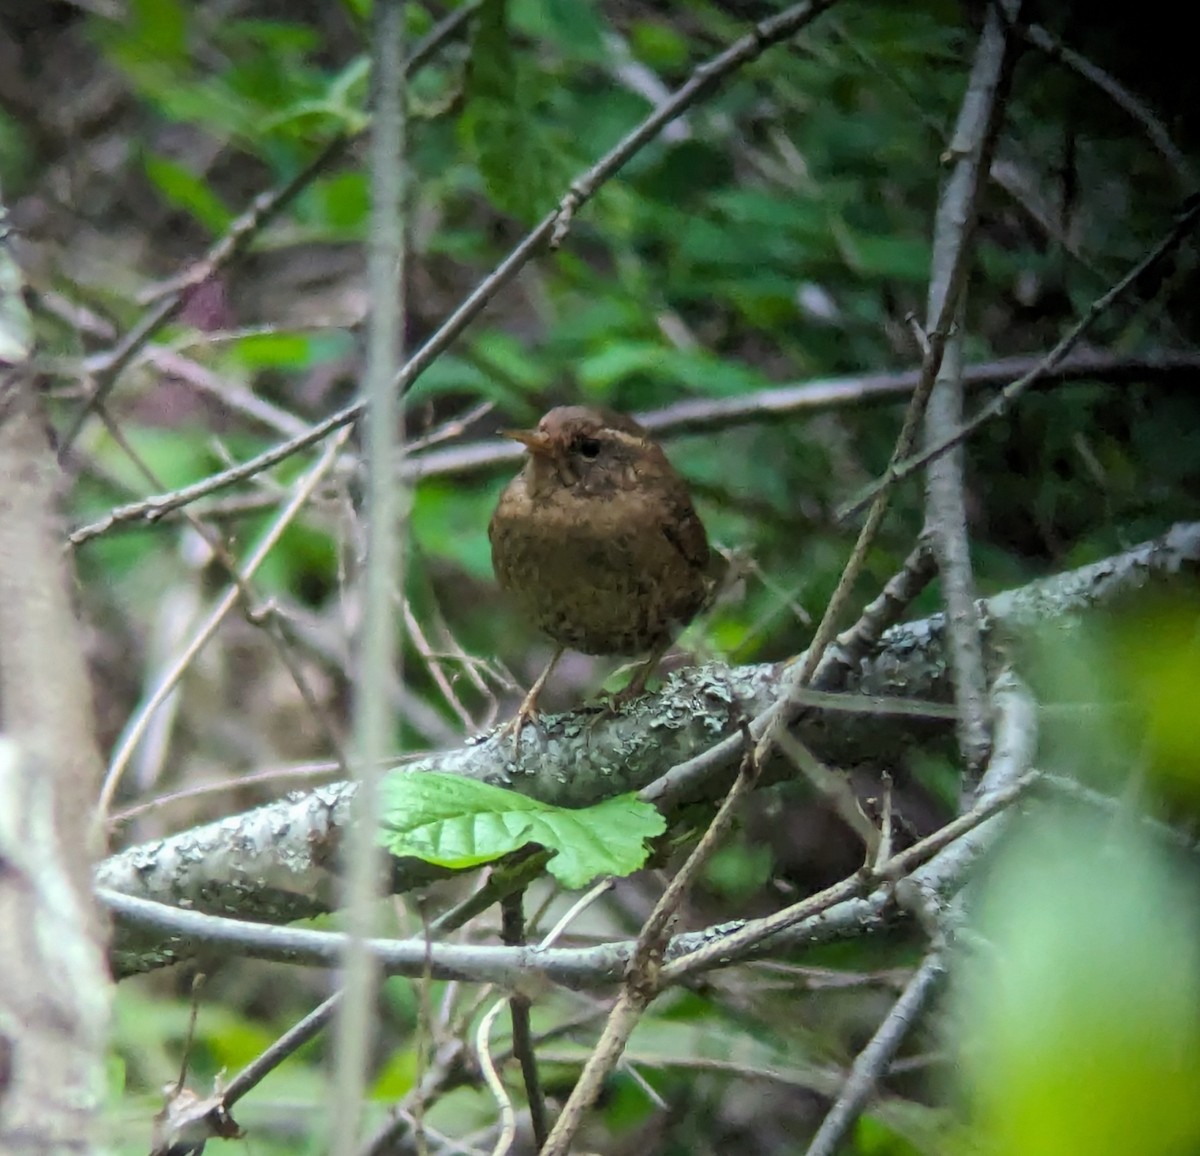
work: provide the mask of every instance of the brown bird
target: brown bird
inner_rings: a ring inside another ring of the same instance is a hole
[[[711,550],[686,486],[657,442],[633,419],[609,410],[567,405],[550,410],[534,430],[510,431],[503,435],[523,443],[529,454],[523,469],[504,490],[488,527],[494,568],[500,586],[511,596],[522,613],[557,643],[557,650],[512,720],[518,743],[523,724],[536,713],[537,696],[566,648],[596,655],[650,655],[618,697],[622,701],[639,695],[672,640],[714,596],[725,559]]]

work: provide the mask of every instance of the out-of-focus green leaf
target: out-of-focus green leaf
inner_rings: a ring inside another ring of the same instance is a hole
[[[775,858],[769,847],[763,844],[738,840],[722,846],[714,853],[706,867],[704,874],[707,884],[722,896],[733,901],[746,900],[763,886],[770,877]]]
[[[310,217],[318,224],[336,230],[356,231],[362,229],[368,217],[370,202],[366,174],[360,171],[340,173],[325,180],[318,180],[310,189],[305,201],[305,207]]]
[[[141,53],[161,66],[182,66],[187,60],[187,10],[178,0],[132,0],[129,9],[128,37],[131,50]]]
[[[1036,816],[1009,841],[989,875],[976,926],[986,944],[962,962],[954,1023],[962,1033],[965,1088],[983,1149],[998,1156],[1173,1156],[1200,1146],[1200,1114],[1196,1110],[1196,1090],[1200,1085],[1200,890],[1129,815],[1126,822],[1061,809]]]
[[[504,381],[531,393],[545,389],[551,383],[543,362],[531,353],[524,343],[509,335],[493,330],[484,332],[476,342],[472,351],[477,362],[485,372],[494,367],[496,375]]]
[[[380,841],[394,856],[412,856],[446,868],[467,868],[493,861],[533,842],[555,852],[547,868],[566,888],[579,889],[600,875],[627,875],[644,865],[648,841],[665,831],[665,820],[652,806],[639,802],[633,794],[616,797],[587,808],[569,809],[552,806],[513,792],[459,776],[428,772],[395,772],[382,783],[382,826]]]
[[[512,22],[514,27],[526,35],[541,40],[549,40],[564,51],[573,60],[580,63],[602,61],[604,57],[603,35],[604,25],[595,6],[577,3],[573,0],[512,0]]]
[[[923,284],[929,280],[930,245],[925,239],[894,236],[868,236],[841,226],[835,233],[841,243],[849,265],[860,274],[883,278],[889,278]]]
[[[393,1049],[371,1084],[370,1098],[392,1104],[400,1100],[412,1090],[420,1070],[419,1054],[416,1047]]]
[[[1197,705],[1200,701],[1200,602],[1194,598],[1181,598],[1148,608],[1117,623],[1110,675],[1118,700],[1131,702],[1136,708],[1137,727],[1145,727],[1143,752],[1148,756],[1151,774],[1173,799],[1185,799],[1194,807],[1200,803],[1200,746],[1197,723]]]
[[[635,56],[644,63],[657,71],[678,69],[685,65],[689,57],[689,48],[686,40],[678,31],[663,20],[642,19],[634,22],[630,30],[631,47]]]
[[[856,1156],[929,1156],[930,1146],[918,1146],[878,1116],[866,1113],[858,1120],[854,1129]],[[910,1106],[899,1100],[897,1107],[902,1108]],[[936,1114],[933,1109],[923,1109],[932,1116]],[[912,1108],[919,1109],[923,1106],[912,1104]]]
[[[468,489],[450,482],[430,480],[421,484],[417,491],[411,514],[411,530],[419,546],[431,556],[454,561],[474,577],[491,582],[493,577],[490,550],[486,530],[497,497],[495,489]]]
[[[553,192],[553,175],[557,167],[554,148],[544,135],[546,128],[532,112],[536,73],[518,69],[511,43],[506,0],[483,0],[476,17],[467,80],[467,104],[459,123],[460,133],[471,149],[491,199],[500,209],[528,222],[547,209]]]
[[[233,352],[238,362],[248,369],[275,368],[308,368],[313,362],[314,334],[277,332],[268,334],[255,334],[240,338],[234,344]]]
[[[144,168],[148,177],[169,203],[191,215],[214,234],[220,234],[228,227],[233,215],[207,183],[180,163],[166,157],[150,154],[144,158]]]

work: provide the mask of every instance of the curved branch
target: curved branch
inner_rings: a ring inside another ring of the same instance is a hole
[[[653,782],[673,765],[705,749],[737,727],[729,706],[738,701],[748,713],[767,705],[778,692],[779,670],[769,665],[733,669],[712,665],[675,673],[661,692],[641,699],[619,715],[598,722],[585,711],[545,718],[543,726],[524,735],[521,761],[514,761],[511,741],[492,738],[410,762],[408,767],[467,775],[509,786],[550,802],[578,806]],[[336,894],[337,849],[349,818],[352,786],[337,784],[115,854],[99,867],[96,878],[101,888],[198,910],[285,923],[331,910]],[[1052,621],[1063,631],[1097,606],[1182,573],[1193,583],[1200,572],[1200,523],[1179,524],[1163,536],[1100,562],[993,597],[983,604],[989,638],[1002,642]],[[877,654],[854,662],[842,686],[882,702],[919,698],[948,702],[950,693],[942,647],[944,624],[940,616],[891,628]],[[830,762],[861,765],[886,748],[891,763],[905,746],[950,738],[946,718],[920,720],[908,714],[854,713],[809,707],[799,725],[799,737]],[[122,974],[163,966],[195,954],[202,945],[170,943],[170,934],[120,918],[116,921],[114,967]],[[398,893],[431,880],[436,870],[408,859],[394,862],[391,886]],[[868,920],[882,908],[856,912]]]

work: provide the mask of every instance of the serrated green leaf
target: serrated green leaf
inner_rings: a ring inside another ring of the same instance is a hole
[[[586,808],[571,809],[556,807],[498,787],[459,776],[430,772],[397,772],[383,782],[383,826],[379,840],[395,856],[412,856],[443,867],[465,868],[493,861],[533,842],[555,852],[548,869],[566,887],[577,890],[601,875],[626,875],[643,866],[647,852],[646,841],[665,831],[665,821],[653,807],[639,801],[631,793]]]

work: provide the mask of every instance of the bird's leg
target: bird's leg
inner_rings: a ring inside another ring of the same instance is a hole
[[[610,706],[615,707],[631,701],[641,696],[645,691],[647,681],[652,676],[663,656],[672,644],[668,638],[653,649],[647,659],[637,670],[627,685],[611,697]]]
[[[511,729],[513,733],[514,754],[519,756],[521,734],[525,724],[534,718],[538,712],[537,707],[537,700],[549,677],[565,650],[564,646],[558,646],[545,669],[532,686],[512,719],[505,724],[500,733],[501,735]]]

